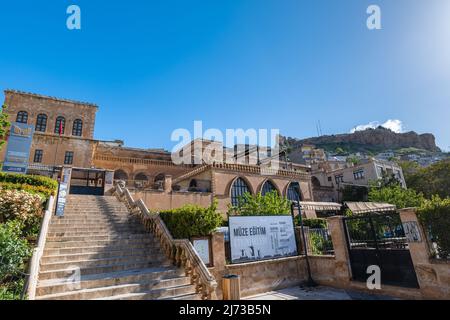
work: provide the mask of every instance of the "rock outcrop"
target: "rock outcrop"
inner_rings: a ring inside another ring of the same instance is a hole
[[[359,151],[372,151],[395,150],[403,148],[412,148],[423,149],[432,152],[438,152],[442,151],[436,145],[434,135],[429,133],[421,134],[417,134],[416,132],[396,133],[388,129],[381,127],[374,129],[369,129],[362,131],[356,131],[355,133],[347,134],[328,135],[304,139],[300,139],[281,137],[281,145],[288,145],[294,149],[302,145],[314,145],[320,148],[324,148],[328,150],[333,150],[339,146],[345,150],[354,152]]]

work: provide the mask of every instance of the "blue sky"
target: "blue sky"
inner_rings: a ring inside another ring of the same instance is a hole
[[[323,134],[348,132],[354,127],[375,121],[400,120],[405,131],[429,132],[434,133],[441,148],[450,149],[450,0],[340,0],[229,0],[89,1],[85,0],[59,1],[17,1],[3,2],[0,11],[0,89],[9,88],[97,103],[100,107],[97,117],[95,136],[100,139],[123,139],[128,146],[172,148],[175,143],[170,141],[171,132],[178,127],[193,130],[193,120],[202,120],[204,128],[277,128],[284,135],[301,138],[317,135],[316,124],[320,119]],[[66,8],[71,4],[80,5],[82,17],[82,30],[71,31],[66,28]],[[382,30],[370,31],[366,26],[368,4],[379,4],[382,14]]]

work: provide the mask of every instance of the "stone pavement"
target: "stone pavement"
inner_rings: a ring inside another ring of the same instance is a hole
[[[370,294],[349,290],[337,289],[329,287],[320,286],[314,287],[303,287],[298,286],[264,293],[244,298],[246,300],[393,300],[396,298],[382,295]]]

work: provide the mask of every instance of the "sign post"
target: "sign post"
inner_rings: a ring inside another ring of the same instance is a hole
[[[24,174],[27,172],[31,147],[33,136],[34,131],[34,127],[31,125],[21,123],[13,122],[11,125],[8,141],[4,162],[2,170],[5,172],[18,173]]]
[[[67,196],[69,192],[69,188],[72,169],[73,168],[67,167],[63,167],[61,173],[61,178],[59,184],[57,199],[56,207],[55,211],[55,215],[59,217],[63,217],[66,203]]]

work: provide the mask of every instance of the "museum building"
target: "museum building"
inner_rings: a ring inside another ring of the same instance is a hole
[[[186,204],[196,204],[207,207],[217,198],[219,210],[225,214],[230,204],[236,204],[238,197],[247,192],[264,194],[273,190],[292,200],[313,201],[310,167],[289,162],[283,154],[271,155],[277,158],[277,169],[269,169],[259,161],[251,161],[255,154],[250,146],[245,146],[243,155],[238,154],[235,147],[235,157],[241,160],[235,163],[221,162],[213,162],[194,164],[174,164],[171,153],[162,149],[142,149],[126,147],[122,140],[104,141],[93,138],[96,114],[99,108],[95,104],[64,99],[13,90],[5,90],[5,103],[9,121],[27,124],[34,126],[34,132],[29,161],[29,173],[54,175],[62,165],[74,168],[71,184],[71,193],[88,193],[103,189],[105,182],[105,172],[113,172],[114,180],[123,180],[136,199],[142,199],[151,210],[159,210],[176,208]],[[7,141],[0,152],[0,159],[4,160]],[[201,139],[203,147],[215,142]]]

